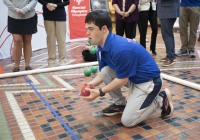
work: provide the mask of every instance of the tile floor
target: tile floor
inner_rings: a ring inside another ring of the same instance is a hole
[[[127,128],[122,125],[120,121],[120,115],[112,117],[106,117],[101,114],[101,110],[111,104],[111,100],[107,94],[105,97],[99,98],[92,102],[83,101],[78,95],[81,88],[84,83],[94,78],[95,74],[93,74],[89,77],[85,77],[83,72],[86,67],[80,67],[78,68],[68,69],[51,72],[39,73],[23,76],[18,76],[0,79],[0,140],[55,140],[59,139],[66,140],[78,139],[85,140],[143,140],[168,140],[195,140],[200,139],[200,91],[174,82],[170,81],[164,79],[164,83],[163,87],[169,88],[173,94],[174,112],[172,117],[166,119],[160,117],[160,109],[149,117],[149,119],[132,128]],[[172,66],[164,68],[159,60],[161,58],[165,55],[165,48],[159,31],[157,42],[157,52],[158,54],[155,59],[163,73],[169,75],[188,81],[193,82],[200,85],[200,48],[195,49],[196,58],[181,57],[177,58],[176,64]],[[86,41],[79,41],[81,42],[68,43],[66,44],[67,52],[67,65],[76,65],[84,62],[81,57],[81,51],[84,47]],[[47,50],[43,49],[32,53],[33,55],[31,62],[32,69],[41,69],[46,68]],[[12,60],[10,59],[0,60],[0,62],[3,67],[5,73],[12,72],[13,64]],[[180,42],[179,33],[175,32],[176,50],[180,49]],[[21,64],[21,72],[24,68],[24,62],[22,59]],[[124,95],[126,95],[127,89],[123,88]],[[150,41],[150,30],[147,37]],[[147,42],[147,46],[149,46],[149,42]]]

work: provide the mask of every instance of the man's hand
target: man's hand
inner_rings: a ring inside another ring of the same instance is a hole
[[[91,101],[97,98],[98,96],[99,98],[99,90],[95,89],[86,88],[84,89],[90,92],[90,95],[88,96],[81,96],[81,94],[79,94],[83,99],[87,101]]]

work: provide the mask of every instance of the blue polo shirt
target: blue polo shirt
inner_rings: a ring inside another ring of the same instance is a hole
[[[110,32],[106,39],[103,49],[100,45],[99,47],[98,45],[97,54],[99,64],[99,68],[100,72],[101,70],[104,66],[108,66],[112,68],[116,73],[116,77],[120,79],[127,78],[132,82],[136,84],[138,84],[146,82],[160,76],[160,71],[156,63],[152,57],[146,50],[145,48],[138,43],[132,40],[121,37]]]

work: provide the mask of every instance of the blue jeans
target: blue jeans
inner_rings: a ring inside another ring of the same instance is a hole
[[[168,18],[164,19],[160,19],[161,25],[161,29],[162,37],[164,41],[166,49],[166,55],[167,53],[166,57],[171,60],[174,60],[175,58],[175,44],[173,31],[173,27],[176,20],[176,18]]]

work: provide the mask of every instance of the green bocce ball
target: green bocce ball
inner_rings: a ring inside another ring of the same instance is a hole
[[[89,42],[88,40],[86,44],[90,46],[91,44],[90,40]]]
[[[92,54],[96,54],[96,47],[94,45],[90,50],[91,55]]]
[[[92,73],[96,73],[98,70],[98,68],[96,66],[92,66],[91,69]]]
[[[92,72],[91,69],[88,68],[84,70],[84,75],[86,76],[90,76]]]

